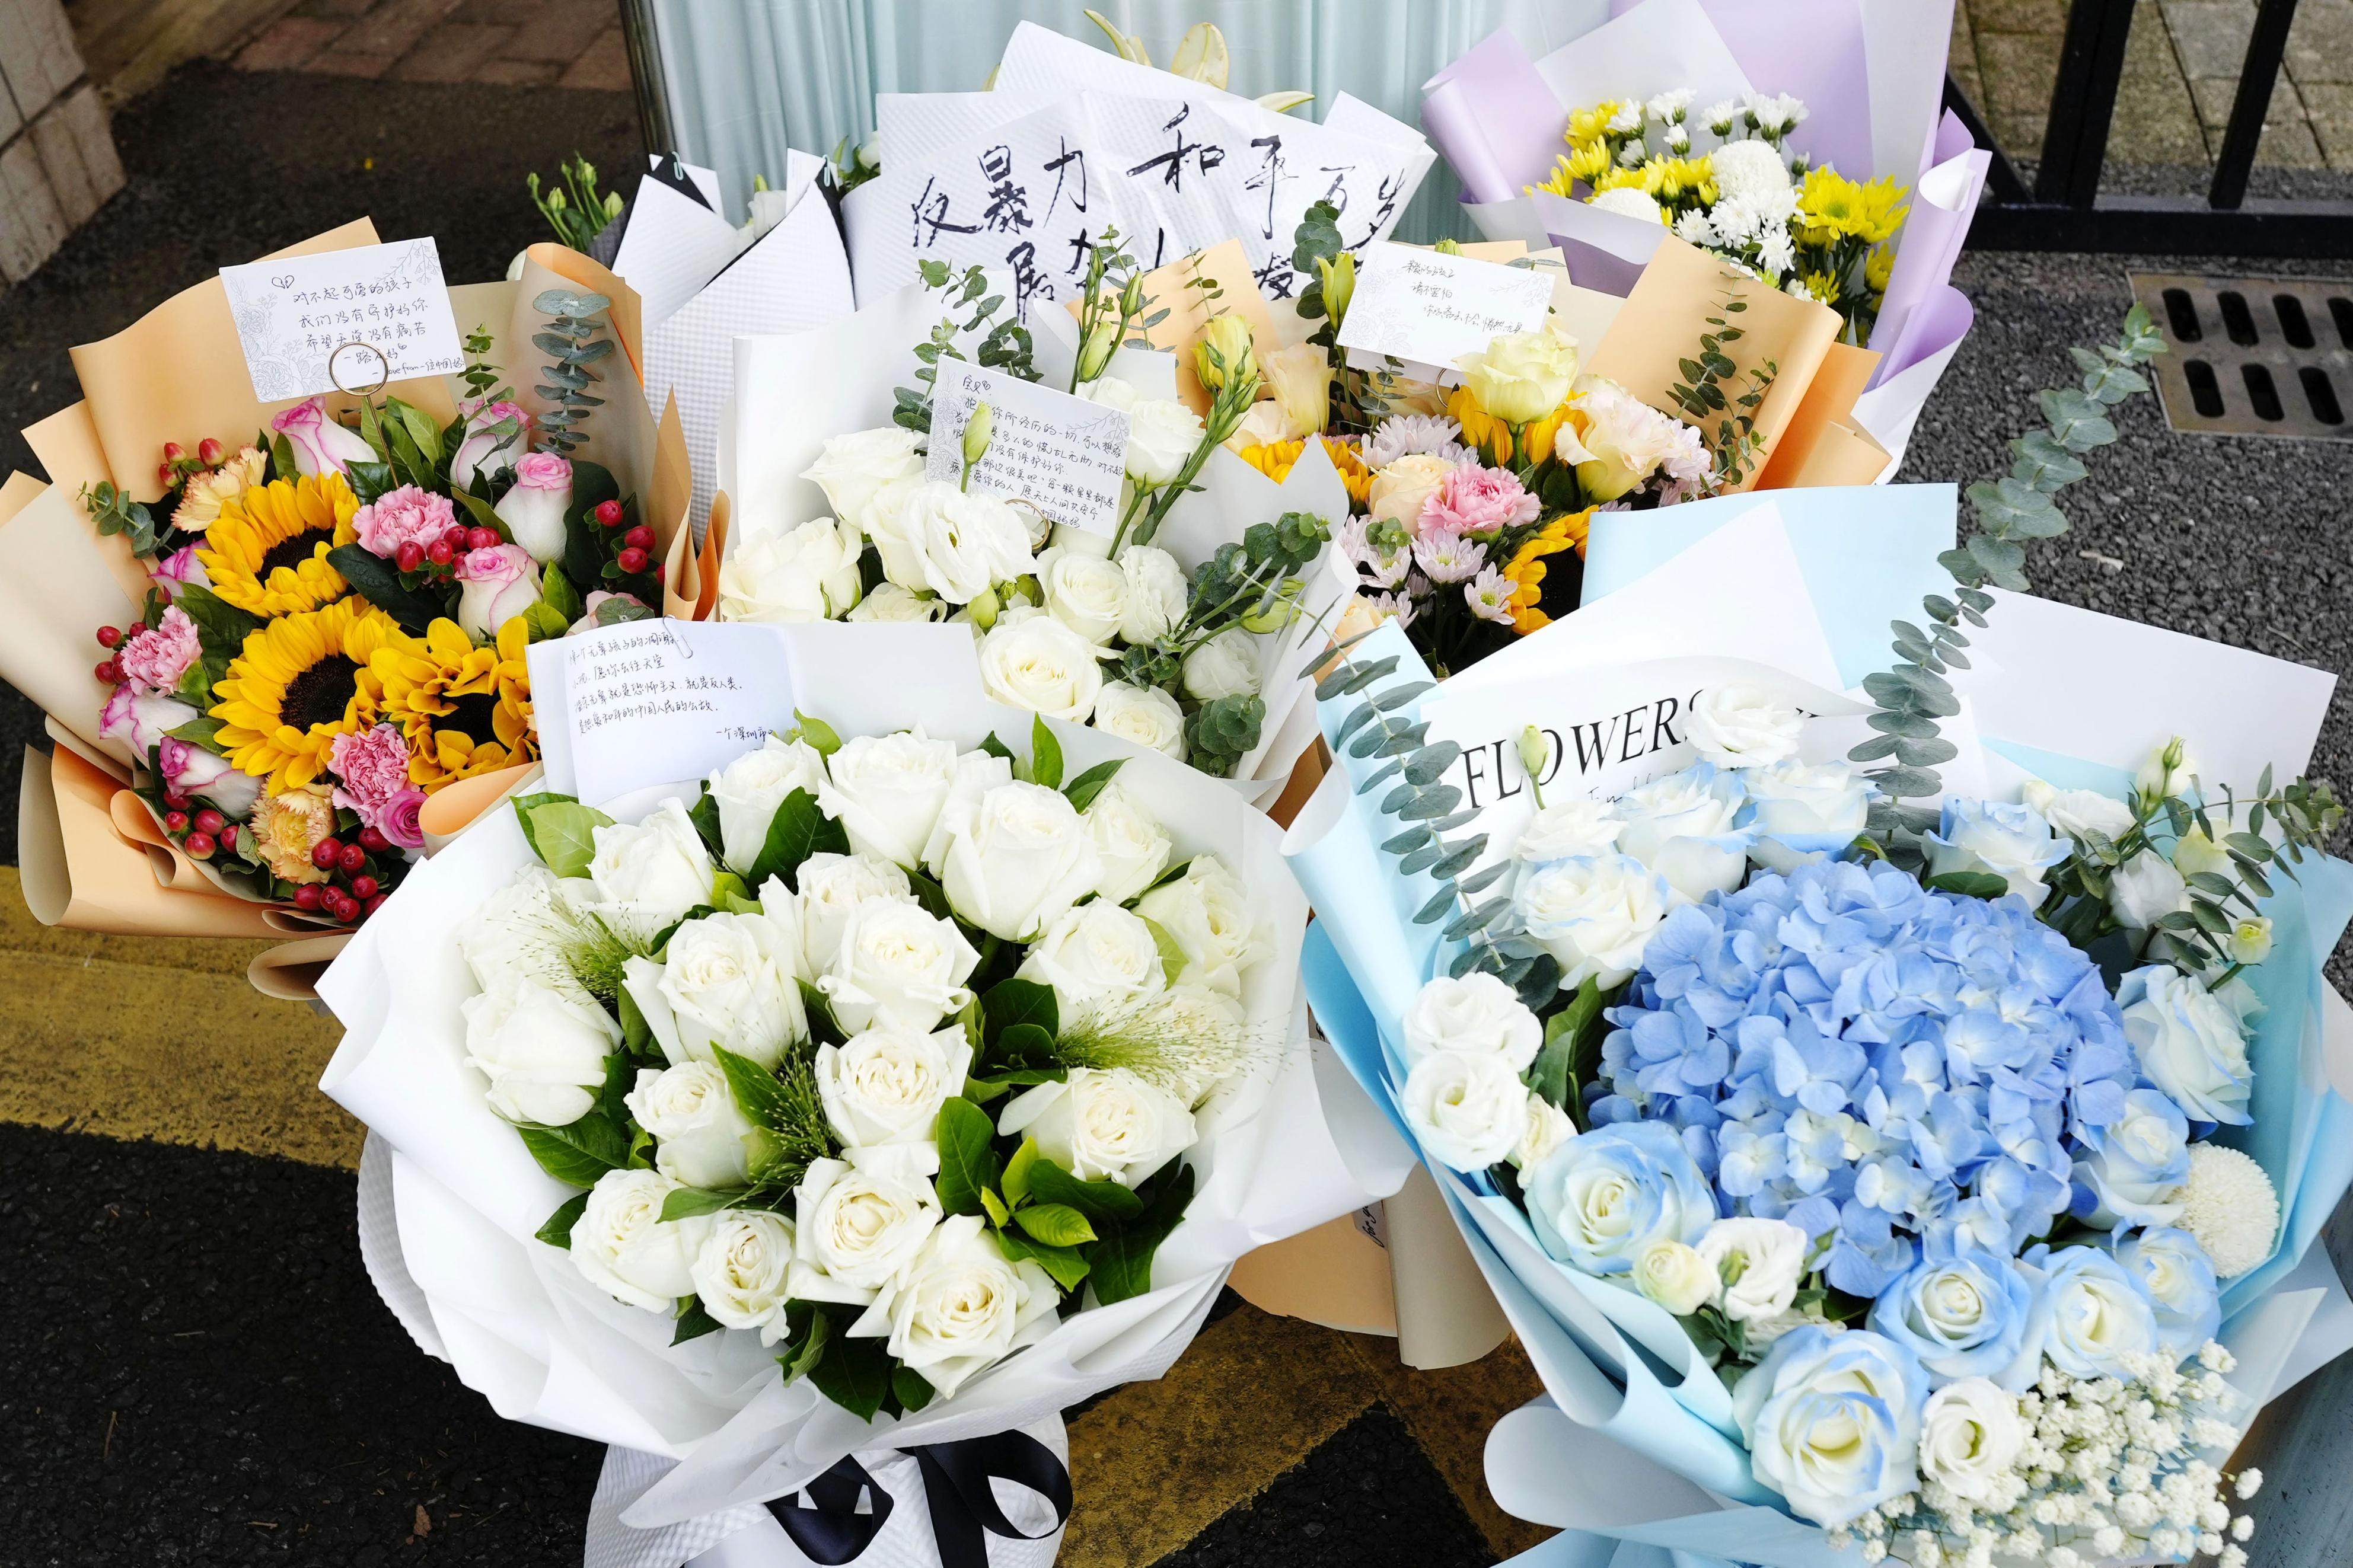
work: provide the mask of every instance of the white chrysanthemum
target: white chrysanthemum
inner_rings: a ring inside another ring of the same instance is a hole
[[[1434,455],[1450,463],[1458,463],[1469,456],[1469,449],[1460,443],[1461,426],[1452,417],[1408,414],[1394,416],[1383,421],[1366,440],[1362,455],[1367,467],[1377,470],[1408,455]]]
[[[1788,170],[1779,152],[1763,141],[1745,140],[1727,142],[1711,153],[1710,169],[1720,191],[1720,201],[1744,201],[1757,204],[1773,194],[1789,194],[1791,184]]]
[[[1708,213],[1699,208],[1692,208],[1683,213],[1675,220],[1674,230],[1677,237],[1695,247],[1707,247],[1717,243],[1717,233]]]
[[[2229,1279],[2249,1272],[2269,1258],[2280,1220],[2279,1202],[2271,1180],[2256,1162],[2238,1151],[2208,1142],[2191,1146],[2189,1176],[2182,1194],[2186,1209],[2180,1223],[2206,1250],[2219,1278]]]
[[[1622,186],[1600,192],[1588,198],[1588,205],[1597,209],[1649,222],[1663,224],[1665,219],[1662,210],[1651,195],[1636,188]]]
[[[1628,101],[1619,107],[1610,122],[1609,130],[1622,133],[1639,132],[1643,124],[1643,108],[1639,102]]]
[[[1740,110],[1736,100],[1725,100],[1711,105],[1701,113],[1700,119],[1706,123],[1714,133],[1719,137],[1726,136]]]
[[[1692,89],[1685,87],[1663,91],[1649,100],[1646,108],[1651,116],[1665,122],[1678,121],[1684,118],[1694,95]]]

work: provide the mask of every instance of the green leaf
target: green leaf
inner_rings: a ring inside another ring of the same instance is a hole
[[[707,785],[688,815],[707,851],[714,862],[723,866],[723,833],[715,797],[710,794]]]
[[[1164,968],[1164,984],[1174,986],[1188,960],[1185,949],[1163,925],[1146,917],[1141,917],[1153,938]]]
[[[999,1175],[990,1146],[995,1129],[987,1113],[960,1096],[944,1102],[938,1118],[936,1137],[942,1167],[934,1184],[943,1207],[948,1214],[980,1215],[985,1209],[979,1193],[997,1184]]]
[[[1588,976],[1567,1008],[1547,1020],[1543,1043],[1528,1074],[1530,1089],[1554,1105],[1574,1115],[1574,1092],[1577,1086],[1577,1056],[1580,1035],[1601,1015],[1602,993],[1596,980]]]
[[[993,1043],[1008,1030],[1024,1025],[1036,1026],[1050,1038],[1059,1033],[1059,1006],[1052,987],[1035,982],[1009,977],[990,987],[982,998],[983,1041]]]
[[[807,1327],[797,1342],[790,1345],[786,1355],[779,1358],[784,1382],[788,1384],[809,1373],[820,1360],[834,1332],[833,1320],[824,1311],[813,1310],[809,1314]]]
[[[1059,788],[1062,778],[1063,760],[1060,746],[1041,714],[1032,719],[1030,781],[1048,788]]]
[[[1028,1171],[1029,1195],[1038,1204],[1065,1206],[1073,1209],[1100,1228],[1134,1218],[1144,1210],[1144,1200],[1134,1191],[1120,1183],[1107,1180],[1083,1181],[1052,1161],[1039,1157]]]
[[[739,1109],[754,1123],[774,1131],[784,1132],[793,1130],[789,1102],[774,1072],[747,1058],[718,1046],[712,1048]]]
[[[426,633],[435,620],[447,617],[443,605],[403,586],[396,568],[357,543],[348,543],[331,549],[326,559],[362,596],[412,633]]]
[[[634,998],[625,985],[618,991],[617,998],[619,1019],[623,1030],[625,1047],[632,1056],[642,1058],[654,1052],[655,1044],[649,1026]]]
[[[812,718],[795,709],[797,738],[807,742],[822,756],[829,757],[841,749],[843,742],[836,731],[823,721]]]
[[[586,877],[595,853],[593,834],[596,827],[614,826],[614,820],[604,813],[572,801],[558,801],[519,811],[527,840],[543,863],[560,877],[574,878]]]
[[[556,1208],[535,1234],[537,1239],[550,1246],[569,1250],[570,1233],[584,1213],[590,1194],[585,1191],[576,1194]]]
[[[670,1193],[665,1199],[659,1216],[662,1221],[674,1221],[716,1213],[740,1203],[747,1194],[745,1190],[707,1190],[682,1186]]]
[[[627,1168],[628,1143],[619,1128],[601,1115],[592,1112],[564,1127],[524,1125],[516,1129],[526,1147],[545,1172],[566,1185],[590,1188],[607,1172]]]
[[[1060,1204],[1034,1204],[1015,1212],[1014,1222],[1020,1229],[1038,1241],[1053,1247],[1074,1247],[1097,1240],[1097,1233],[1086,1215],[1074,1207]]]
[[[811,982],[802,980],[798,984],[810,1030],[812,1045],[839,1045],[846,1044],[849,1037],[834,1017],[829,998]]]
[[[1162,1184],[1149,1205],[1130,1225],[1093,1244],[1087,1251],[1091,1279],[1098,1302],[1107,1305],[1149,1292],[1151,1286],[1151,1262],[1159,1246],[1181,1221],[1194,1193],[1195,1179],[1191,1168],[1180,1164]]]
[[[812,855],[819,852],[849,853],[849,844],[843,826],[824,814],[812,793],[805,788],[796,788],[779,805],[771,821],[765,845],[744,879],[752,889],[761,887],[772,877],[786,879],[789,886],[799,866]]]
[[[213,749],[222,725],[221,721],[201,716],[165,731],[168,736],[194,744]]]
[[[698,1297],[681,1297],[671,1342],[673,1347],[720,1331],[723,1326],[707,1312]]]
[[[985,1212],[991,1225],[1001,1229],[1008,1221],[1010,1214],[1005,1201],[990,1189],[985,1187],[980,1190],[979,1196]]]
[[[1008,1203],[1018,1205],[1029,1195],[1029,1176],[1040,1155],[1034,1139],[1026,1137],[1020,1146],[1006,1163],[1002,1177],[1003,1194]]]
[[[216,651],[233,656],[241,651],[245,638],[259,628],[261,621],[221,599],[202,584],[185,584],[175,603],[195,624],[199,631],[201,646],[208,652]]]
[[[992,731],[985,737],[977,749],[984,753],[1008,761],[1014,760],[1012,752]]]
[[[2007,879],[2000,875],[1978,871],[1953,871],[1929,878],[1925,884],[1929,888],[1960,896],[1990,900],[2001,898],[2010,890]]]
[[[894,1366],[881,1339],[830,1336],[807,1374],[813,1385],[828,1399],[861,1419],[871,1421],[881,1409],[891,1389]]]
[[[1081,773],[1065,787],[1063,792],[1074,808],[1082,812],[1088,809],[1095,799],[1111,782],[1124,763],[1124,759],[1114,759],[1095,765]]]
[[[551,565],[542,574],[542,602],[564,618],[567,626],[586,613],[585,600],[567,574],[558,567]]]
[[[438,424],[421,410],[396,397],[386,397],[386,412],[396,416],[409,438],[427,461],[428,468],[438,464],[440,455],[440,429]]]
[[[1049,1246],[1014,1231],[998,1232],[998,1244],[1008,1258],[1018,1261],[1025,1259],[1037,1262],[1065,1290],[1074,1290],[1089,1276],[1090,1265],[1084,1253],[1079,1247]]]
[[[922,1410],[935,1397],[936,1389],[921,1373],[904,1366],[893,1366],[892,1379],[892,1393],[902,1411],[910,1414]]]

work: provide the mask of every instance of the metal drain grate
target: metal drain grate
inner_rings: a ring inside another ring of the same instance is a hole
[[[2294,278],[2243,278],[2132,273],[2131,287],[2168,336],[2172,351],[2151,365],[2169,424],[2179,432],[2353,440],[2353,281]]]

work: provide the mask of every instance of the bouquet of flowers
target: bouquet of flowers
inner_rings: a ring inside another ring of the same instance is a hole
[[[1581,727],[1533,726],[1466,772],[1459,735],[1545,699],[1535,642],[1481,671],[1472,721],[1459,681],[1428,698],[1395,631],[1344,652],[1319,691],[1345,771],[1303,814],[1295,858],[1333,932],[1309,957],[1318,1017],[1435,1170],[1485,1274],[1561,1407],[1515,1435],[1570,1448],[1589,1433],[1627,1444],[1667,1478],[1655,1511],[1534,1501],[1558,1453],[1494,1461],[1498,1497],[1539,1517],[1718,1557],[1799,1565],[1848,1547],[1919,1565],[2217,1555],[2237,1566],[2251,1526],[2230,1507],[2261,1480],[2221,1470],[2251,1408],[2271,1394],[2314,1306],[2273,1300],[2352,1173],[2327,1142],[2319,967],[2353,910],[2353,878],[2321,852],[2344,816],[2326,783],[2261,776],[2245,795],[2205,780],[2178,737],[2122,773],[2048,753],[2015,804],[1943,790],[1936,770],[1987,771],[1942,729],[1971,694],[1995,711],[2006,676],[1969,670],[1964,630],[2007,608],[1990,589],[2024,587],[2020,542],[2064,529],[2051,499],[2114,429],[2094,416],[2146,384],[2134,368],[2160,346],[2138,317],[2071,391],[2044,395],[2054,427],[2015,442],[2020,473],[1975,492],[1986,531],[1942,560],[1956,583],[1924,605],[1931,631],[1899,621],[1895,668],[1865,680],[1866,706],[1751,666],[1708,659],[1620,671],[1626,689],[1695,693],[1620,717],[1642,745],[1588,748]],[[1404,885],[1367,900],[1365,858],[1380,856]],[[1632,784],[1613,800],[1566,793],[1570,782]]]

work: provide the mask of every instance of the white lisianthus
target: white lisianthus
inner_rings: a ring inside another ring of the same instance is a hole
[[[1035,1141],[1041,1155],[1084,1181],[1110,1180],[1133,1188],[1193,1144],[1198,1134],[1192,1113],[1177,1097],[1124,1068],[1101,1069],[1071,1068],[1064,1081],[1037,1084],[1013,1098],[998,1119],[998,1131],[1007,1137],[1025,1135]]]
[[[1881,1335],[1862,1329],[1837,1334],[1815,1326],[1780,1337],[1764,1361],[1742,1378],[1734,1394],[1735,1414],[1746,1438],[1757,1479],[1780,1493],[1794,1514],[1832,1529],[1918,1486],[1917,1452],[1925,1378],[1910,1355]]]
[[[1100,867],[1097,890],[1105,901],[1124,904],[1142,893],[1166,869],[1174,847],[1165,828],[1136,795],[1113,779],[1098,793],[1084,815]]]
[[[981,639],[977,655],[984,691],[997,702],[1076,723],[1086,722],[1103,684],[1098,647],[1082,634],[1044,610],[1006,611]]]
[[[1404,1049],[1409,1065],[1433,1052],[1450,1051],[1496,1056],[1516,1075],[1527,1070],[1543,1041],[1543,1024],[1521,1001],[1513,988],[1493,974],[1475,973],[1457,978],[1441,975],[1426,983],[1401,1020]]]
[[[1671,894],[1665,879],[1624,854],[1561,860],[1535,869],[1525,876],[1513,896],[1528,937],[1554,955],[1562,966],[1564,989],[1573,990],[1590,977],[1605,987],[1620,984],[1640,967],[1643,947],[1669,912]]]
[[[718,617],[725,622],[810,623],[840,616],[856,605],[860,595],[860,540],[851,529],[833,519],[818,519],[787,530],[769,529],[731,542],[718,574]]]
[[[949,608],[941,599],[924,596],[887,580],[864,595],[843,618],[853,623],[925,623],[943,619]]]
[[[1810,1238],[1802,1228],[1780,1218],[1732,1217],[1715,1220],[1696,1244],[1697,1250],[1723,1282],[1721,1302],[1726,1317],[1742,1322],[1772,1319],[1790,1310],[1804,1275]]]
[[[2234,922],[2225,940],[2228,954],[2234,963],[2251,966],[2263,963],[2270,955],[2274,942],[2272,920],[2264,916],[2242,916]]]
[[[893,1359],[929,1380],[943,1398],[953,1394],[967,1378],[1051,1331],[1060,1293],[1047,1272],[1032,1260],[1010,1261],[978,1216],[956,1215],[939,1224],[885,1302],[879,1301],[868,1318],[882,1316],[888,1322],[887,1350]],[[862,1320],[851,1331],[880,1331]]]
[[[827,815],[841,822],[854,851],[908,868],[918,865],[957,769],[958,752],[952,742],[930,739],[919,729],[883,736],[860,736],[849,740],[827,761],[827,778],[819,789],[818,803]]]
[[[1636,1254],[1630,1278],[1639,1292],[1674,1316],[1687,1316],[1714,1300],[1722,1284],[1716,1269],[1694,1247],[1669,1237],[1651,1241]]]
[[[1528,1092],[1516,1073],[1500,1055],[1440,1051],[1422,1057],[1410,1069],[1399,1096],[1399,1105],[1425,1155],[1455,1171],[1476,1172],[1508,1159],[1518,1148],[1528,1129]]]
[[[663,1174],[685,1185],[706,1190],[741,1188],[748,1182],[754,1148],[765,1137],[736,1104],[723,1068],[711,1062],[694,1061],[662,1069],[641,1068],[625,1100],[632,1120],[656,1140],[655,1166]]]
[[[1138,686],[1122,681],[1105,681],[1096,696],[1092,721],[1096,728],[1142,747],[1181,760],[1186,753],[1182,709],[1174,697],[1157,688]]]
[[[1089,1013],[1112,1012],[1166,987],[1166,978],[1157,943],[1144,919],[1115,904],[1099,899],[1069,909],[1045,927],[1016,972],[1018,977],[1050,986],[1055,994],[1061,1018],[1067,1024]]]
[[[996,584],[1028,575],[1035,570],[1026,522],[1010,504],[995,496],[964,491],[949,482],[929,480],[887,486],[868,508],[867,531],[880,553],[887,578],[907,589],[930,593],[953,605],[965,605]]]
[[[1527,1102],[1527,1124],[1518,1145],[1509,1158],[1510,1163],[1524,1171],[1532,1169],[1577,1133],[1574,1123],[1566,1111],[1541,1095],[1531,1090]]]
[[[1512,848],[1515,858],[1533,867],[1559,859],[1605,855],[1612,852],[1624,827],[1610,803],[1584,797],[1557,797],[1536,811]]]
[[[2031,779],[2021,788],[2021,801],[2062,832],[2080,840],[2094,833],[2113,840],[2129,831],[2135,821],[2131,809],[2122,802],[2091,790],[2061,790],[2040,779]]]
[[[624,1169],[606,1172],[590,1190],[586,1207],[570,1232],[569,1258],[586,1279],[620,1300],[649,1311],[670,1312],[677,1298],[692,1292],[692,1262],[709,1229],[709,1216],[665,1222],[659,1218],[665,1201],[682,1185],[655,1170]]]
[[[1988,1378],[1978,1375],[1950,1383],[1929,1396],[1922,1413],[1919,1457],[1923,1478],[1966,1502],[1979,1503],[1989,1500],[2006,1483],[2029,1436],[2017,1398]]]
[[[2158,851],[2145,848],[2111,875],[2109,900],[2112,912],[2121,925],[2142,931],[2152,928],[2167,915],[2187,911],[2189,906],[2186,881],[2180,872]]]
[[[1240,626],[1229,626],[1196,647],[1182,661],[1181,682],[1187,694],[1197,700],[1206,702],[1227,697],[1253,695],[1260,689],[1259,651],[1250,633]]]
[[[913,1166],[927,1174],[937,1170],[938,1153],[933,1141],[941,1106],[948,1098],[962,1093],[972,1063],[972,1047],[961,1024],[954,1023],[927,1036],[884,1026],[856,1035],[839,1046],[819,1046],[813,1072],[827,1118],[846,1149],[857,1150],[877,1145],[920,1146]]]
[[[897,480],[920,480],[925,469],[918,434],[897,426],[887,426],[828,437],[818,458],[798,477],[816,483],[825,493],[836,517],[856,532],[866,532],[868,512],[879,489]]]
[[[1923,836],[1929,846],[1929,872],[1932,877],[1959,872],[1988,873],[2004,878],[2008,891],[2037,903],[2043,895],[2042,875],[2073,852],[2072,843],[2054,833],[2049,822],[2026,805],[1947,799],[1939,831]]]
[[[2144,796],[2156,797],[2179,795],[2190,786],[2198,775],[2200,764],[2180,737],[2175,737],[2166,744],[2154,748],[2137,773],[2136,787]]]
[[[817,797],[827,774],[823,757],[804,741],[786,741],[772,733],[761,748],[743,754],[709,780],[709,789],[719,812],[723,858],[732,869],[747,875],[764,849],[772,822],[786,799],[797,789]]]
[[[2235,1125],[2248,1124],[2253,1072],[2238,1016],[2198,981],[2168,965],[2157,964],[2132,971],[2117,984],[2116,996],[2125,1029],[2146,1079],[2168,1096],[2192,1120]]]
[[[1629,791],[1615,803],[1616,814],[1624,823],[1616,848],[1662,876],[1681,900],[1696,902],[1710,892],[1730,892],[1745,877],[1753,831],[1736,825],[1747,802],[1740,776],[1704,763]]]
[[[915,903],[907,871],[894,863],[868,855],[819,852],[803,861],[797,873],[803,975],[825,973],[836,958],[849,914],[859,906],[874,900]]]
[[[1123,616],[1117,632],[1125,642],[1134,645],[1149,644],[1166,636],[1184,620],[1190,591],[1182,567],[1170,553],[1155,546],[1132,545],[1121,551],[1118,561],[1125,589]]]
[[[711,899],[716,871],[683,803],[674,797],[664,801],[638,825],[597,826],[592,831],[594,849],[587,875],[599,898],[657,929]]]
[[[926,859],[957,912],[980,929],[1007,941],[1027,941],[1096,888],[1103,870],[1088,826],[1067,798],[1057,790],[1018,781],[952,793],[926,850]]]
[[[488,1103],[498,1115],[512,1122],[562,1127],[578,1120],[593,1107],[606,1076],[606,1059],[621,1043],[620,1031],[602,1007],[575,988],[557,988],[518,970],[496,973],[491,987],[459,1005],[465,1021],[467,1058],[490,1079]]]
[[[961,1010],[972,998],[965,984],[979,963],[979,956],[954,921],[934,917],[913,901],[876,900],[858,904],[845,920],[835,958],[816,984],[828,999],[837,1022],[848,1033],[861,1033],[882,1023],[903,1032],[928,1036],[945,1016]]]
[[[1162,928],[1186,954],[1182,977],[1187,983],[1240,996],[1242,973],[1268,955],[1271,944],[1265,924],[1253,909],[1247,888],[1230,868],[1215,855],[1204,854],[1188,862],[1183,874],[1151,890],[1135,902],[1135,911]]]
[[[788,1272],[788,1294],[794,1299],[863,1305],[872,1302],[879,1289],[918,1255],[943,1215],[932,1183],[919,1176],[889,1170],[865,1171],[839,1159],[813,1160],[795,1192],[795,1257]]]
[[[1873,790],[1868,781],[1842,762],[1811,765],[1793,757],[1767,766],[1748,770],[1740,775],[1755,808],[1748,826],[1754,836],[1748,852],[1759,863],[1786,873],[1799,864],[1835,854],[1851,845],[1866,828]]]
[[[766,1331],[778,1323],[788,1295],[786,1282],[794,1251],[793,1227],[780,1216],[762,1210],[732,1210],[711,1216],[709,1232],[693,1258],[691,1273],[694,1292],[710,1316],[727,1329],[763,1329],[764,1342],[773,1343],[784,1335]]]
[[[1126,614],[1126,578],[1120,566],[1100,557],[1052,547],[1038,558],[1037,574],[1047,613],[1090,643],[1099,647],[1108,643],[1120,629]]]
[[[2194,824],[2177,839],[2172,847],[2171,858],[2176,868],[2186,877],[2202,873],[2228,875],[2233,871],[2229,851],[2211,838],[2205,830]],[[2225,837],[2232,829],[2224,827]]]
[[[672,1063],[716,1060],[715,1050],[722,1048],[774,1069],[791,1043],[807,1037],[807,1021],[799,989],[799,946],[796,907],[774,879],[766,885],[780,910],[778,915],[716,913],[682,923],[669,937],[656,985],[659,1001],[644,994],[649,961],[633,958],[625,967],[624,982]]]

